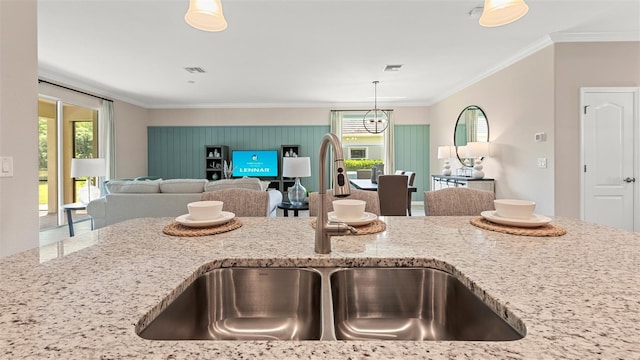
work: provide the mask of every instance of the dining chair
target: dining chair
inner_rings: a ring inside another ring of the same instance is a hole
[[[356,178],[359,179],[370,179],[371,177],[371,173],[372,173],[371,169],[359,169],[357,170],[356,171]]]
[[[416,172],[405,171],[404,173],[408,178],[408,186],[413,186],[416,174],[414,173]],[[412,193],[408,191],[407,196],[407,212],[410,217],[411,215],[411,211]]]
[[[381,215],[401,216],[407,216],[408,184],[408,177],[405,175],[381,175],[378,180],[378,192],[377,190],[380,206],[380,211]]]
[[[405,173],[404,170],[396,170],[394,173],[394,175],[403,175]]]
[[[205,192],[201,196],[202,201],[212,200],[223,201],[223,211],[233,212],[236,216],[243,217],[265,217],[269,216],[269,195],[267,191],[262,191],[240,188],[230,188]]]
[[[424,192],[424,210],[426,216],[469,216],[480,215],[482,211],[495,210],[493,200],[496,198],[493,192],[479,190],[460,187],[453,187],[439,190]]]
[[[343,199],[362,200],[366,202],[365,208],[365,212],[381,215],[379,201],[377,193],[373,191],[360,190],[351,188],[349,197],[335,197],[331,189],[327,190],[325,198],[325,208],[328,212],[333,211],[333,200]],[[312,192],[309,196],[309,216],[317,216],[318,204],[318,192]]]

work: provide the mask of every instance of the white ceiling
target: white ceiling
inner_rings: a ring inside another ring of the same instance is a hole
[[[640,40],[640,0],[527,0],[530,10],[525,17],[511,24],[496,28],[483,28],[468,14],[471,9],[482,4],[483,0],[377,0],[222,0],[228,27],[224,32],[203,32],[190,27],[183,20],[189,0],[38,0],[38,44],[40,77],[150,108],[215,107],[341,107],[369,105],[373,102],[373,81],[378,79],[378,102],[380,106],[429,105],[530,53],[555,41],[618,40]],[[403,64],[399,72],[383,72],[387,64]],[[202,67],[206,74],[189,74],[184,67]]]

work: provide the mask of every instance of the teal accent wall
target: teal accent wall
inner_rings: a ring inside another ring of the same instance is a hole
[[[242,149],[254,150],[273,149],[281,150],[281,145],[300,145],[300,156],[309,156],[311,160],[312,177],[302,178],[301,183],[305,188],[315,191],[318,187],[317,181],[318,153],[322,136],[331,129],[327,126],[174,126],[148,127],[148,175],[161,177],[165,179],[182,178],[205,178],[205,170],[204,149],[205,145],[228,145],[230,151]]]
[[[418,191],[412,195],[412,201],[422,201],[424,198],[424,191],[430,190],[430,179],[429,166],[430,153],[429,149],[430,129],[429,125],[396,125],[394,129],[395,131],[395,168],[407,171],[414,171],[416,175],[414,183]]]
[[[183,178],[205,178],[205,170],[204,149],[205,145],[228,145],[230,150],[239,149],[281,149],[281,145],[301,145],[300,156],[309,156],[311,160],[312,177],[301,179],[301,183],[309,190],[317,192],[318,186],[317,180],[318,154],[322,136],[331,130],[328,125],[317,125],[313,126],[166,126],[148,127],[148,175],[166,179]],[[419,191],[414,195],[414,200],[423,200],[422,192],[429,189],[430,180],[429,169],[429,125],[395,125],[396,169],[411,170],[416,172],[415,184]]]

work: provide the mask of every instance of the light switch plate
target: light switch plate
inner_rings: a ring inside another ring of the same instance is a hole
[[[540,133],[535,133],[534,138],[535,142],[542,142],[546,141],[546,134],[543,132],[538,132]]]
[[[13,157],[0,157],[0,177],[13,177]]]
[[[537,160],[538,168],[547,168],[547,158],[538,158]]]

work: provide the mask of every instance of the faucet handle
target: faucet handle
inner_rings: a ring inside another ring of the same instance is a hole
[[[331,229],[333,231],[331,232],[343,233],[347,231],[351,233],[353,235],[357,234],[357,230],[352,226],[349,225],[343,222],[335,221],[329,221],[327,224],[327,229]]]

